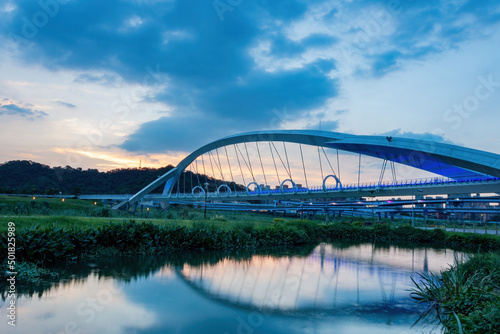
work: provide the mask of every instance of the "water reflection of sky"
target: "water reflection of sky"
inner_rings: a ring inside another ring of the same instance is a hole
[[[174,267],[168,264],[149,276],[144,276],[125,283],[116,278],[99,279],[94,273],[83,280],[61,285],[49,291],[41,298],[19,298],[18,325],[14,329],[4,321],[0,324],[0,333],[109,333],[113,334],[152,333],[339,333],[418,333],[419,330],[409,328],[418,317],[415,305],[408,297],[408,290],[411,286],[410,277],[416,277],[415,272],[426,270],[438,271],[454,261],[453,252],[429,249],[375,248],[370,244],[339,248],[322,243],[307,257],[290,256],[282,257],[255,255],[243,260],[223,259],[215,263],[207,263],[197,266],[186,264]],[[1,302],[0,316],[5,319],[6,304]]]

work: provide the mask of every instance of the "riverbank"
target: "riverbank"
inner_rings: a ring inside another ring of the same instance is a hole
[[[455,261],[454,265],[439,274],[435,273],[422,274],[420,283],[414,281],[415,287],[410,296],[420,303],[428,304],[428,310],[423,314],[423,318],[437,317],[445,328],[445,333],[500,333],[500,253],[480,253],[474,255],[467,261]]]
[[[461,249],[471,252],[500,250],[500,238],[496,236],[445,232],[439,229],[429,230],[414,228],[408,225],[391,226],[385,223],[372,225],[358,221],[353,223],[344,221],[330,222],[305,221],[259,216],[261,220],[252,222],[232,221],[223,216],[214,215],[211,220],[128,221],[90,220],[85,224],[72,222],[68,219],[68,224],[50,223],[50,218],[57,222],[57,217],[49,216],[40,224],[30,224],[15,230],[15,252],[18,273],[17,278],[21,283],[28,284],[57,278],[57,270],[50,270],[56,266],[79,262],[91,262],[101,258],[114,258],[126,255],[171,254],[192,250],[204,251],[256,251],[271,247],[292,247],[300,245],[315,245],[323,241],[334,241],[406,243],[412,243],[431,247]],[[484,312],[491,313],[495,303],[490,305],[471,315],[459,313],[458,318],[465,323],[481,318]],[[475,279],[482,281],[488,274],[478,270],[484,266],[472,262],[466,271]],[[7,233],[3,232],[1,236],[0,252],[7,255]],[[453,333],[453,318],[445,317],[444,325],[450,324],[450,333]],[[442,291],[441,297],[449,301],[451,291]],[[432,276],[431,282],[440,282],[441,276]],[[435,306],[436,301],[422,300]],[[2,268],[7,268],[6,263],[2,263]],[[449,315],[448,311],[441,313]]]
[[[417,229],[407,225],[392,227],[387,224],[376,224],[372,226],[365,226],[361,223],[336,222],[330,223],[309,221],[274,219],[267,222],[235,222],[219,218],[222,220],[202,221],[160,222],[144,221],[100,222],[96,225],[73,225],[69,227],[61,227],[54,224],[34,225],[15,229],[15,254],[17,261],[33,262],[43,267],[58,262],[73,262],[103,251],[115,254],[152,254],[168,252],[176,250],[212,250],[257,249],[262,247],[291,246],[334,240],[379,242],[409,242],[427,244],[432,246],[477,251],[500,250],[500,238],[496,236],[445,232],[439,229],[429,230]],[[7,254],[7,233],[1,235],[0,253]]]

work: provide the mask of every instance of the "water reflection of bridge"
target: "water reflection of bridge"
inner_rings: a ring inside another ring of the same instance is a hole
[[[200,266],[185,265],[176,269],[177,275],[196,291],[205,297],[224,304],[250,310],[283,314],[307,314],[327,311],[331,313],[359,312],[380,313],[405,314],[415,312],[415,305],[408,304],[408,290],[411,286],[411,276],[418,281],[417,271],[439,271],[444,264],[453,262],[453,253],[449,252],[424,249],[404,249],[392,247],[378,249],[369,244],[355,246],[344,249],[338,249],[326,244],[321,244],[307,257],[276,257],[256,255],[247,260],[239,261],[225,259],[214,264],[204,264]]]

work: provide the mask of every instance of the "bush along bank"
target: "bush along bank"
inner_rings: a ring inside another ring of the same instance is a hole
[[[103,249],[112,249],[111,254],[153,254],[178,250],[193,250],[198,249],[211,250],[254,249],[263,247],[290,246],[333,240],[384,242],[406,241],[416,243],[424,243],[439,247],[467,248],[471,250],[500,250],[500,238],[495,236],[451,233],[440,230],[422,230],[407,226],[392,228],[386,224],[379,224],[372,227],[367,227],[346,223],[321,224],[307,221],[277,222],[273,227],[256,229],[252,223],[238,224],[226,230],[213,223],[195,222],[191,228],[175,224],[161,225],[145,222],[128,221],[121,223],[108,223],[94,229],[64,228],[41,228],[36,226],[16,231],[16,260],[36,263],[41,266],[59,262],[73,262],[88,254],[101,253]],[[1,236],[0,254],[7,254],[7,236],[4,232]]]
[[[500,255],[496,253],[483,253],[472,256],[467,262],[456,261],[451,267],[440,274],[421,274],[418,282],[414,281],[415,287],[409,295],[420,303],[425,303],[429,306],[420,319],[433,321],[432,317],[436,317],[443,326],[445,333],[500,333]]]

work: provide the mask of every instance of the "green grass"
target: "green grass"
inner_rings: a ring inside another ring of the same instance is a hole
[[[421,318],[425,319],[434,314],[443,325],[446,333],[500,333],[500,253],[483,253],[474,255],[467,261],[455,260],[454,264],[440,274],[434,273],[420,274],[420,279],[414,282],[415,286],[410,295],[418,302],[428,304],[428,309],[423,313]]]
[[[56,215],[44,216],[39,215],[27,216],[18,216],[10,215],[10,216],[0,216],[0,233],[7,232],[8,222],[14,222],[17,230],[25,228],[29,229],[34,226],[38,226],[41,228],[52,228],[56,227],[63,228],[67,228],[94,229],[107,223],[111,222],[118,223],[130,220],[122,217],[93,217],[71,216],[60,216]],[[223,230],[228,230],[235,227],[240,227],[246,224],[251,224],[255,230],[273,226],[276,222],[273,222],[273,216],[263,216],[255,217],[248,215],[236,219],[229,217],[221,220],[221,214],[211,214],[207,216],[207,220],[203,220],[203,216],[190,219],[177,219],[137,218],[141,221],[150,222],[158,226],[175,225],[190,227],[199,222],[205,222]]]
[[[12,205],[18,203],[28,204],[34,201],[38,203],[47,202],[50,206],[52,208],[56,210],[62,210],[71,209],[73,210],[86,208],[87,209],[94,206],[94,201],[83,200],[73,199],[64,199],[64,201],[60,198],[36,198],[33,201],[33,196],[19,197],[21,196],[0,196],[0,204]]]
[[[145,209],[141,212],[113,211],[98,202],[74,199],[67,199],[63,200],[56,198],[44,198],[22,197],[0,196],[0,233],[6,232],[8,222],[16,223],[16,229],[29,228],[33,226],[48,227],[58,227],[69,228],[73,227],[85,229],[96,228],[108,222],[123,222],[131,219],[151,222],[158,225],[176,224],[189,227],[199,221],[204,221],[204,209],[197,209],[173,206],[167,210],[160,210],[153,208],[149,210]],[[274,216],[252,212],[216,211],[209,210],[207,214],[207,220],[222,229],[227,230],[239,224],[251,222],[256,229],[272,225]]]

